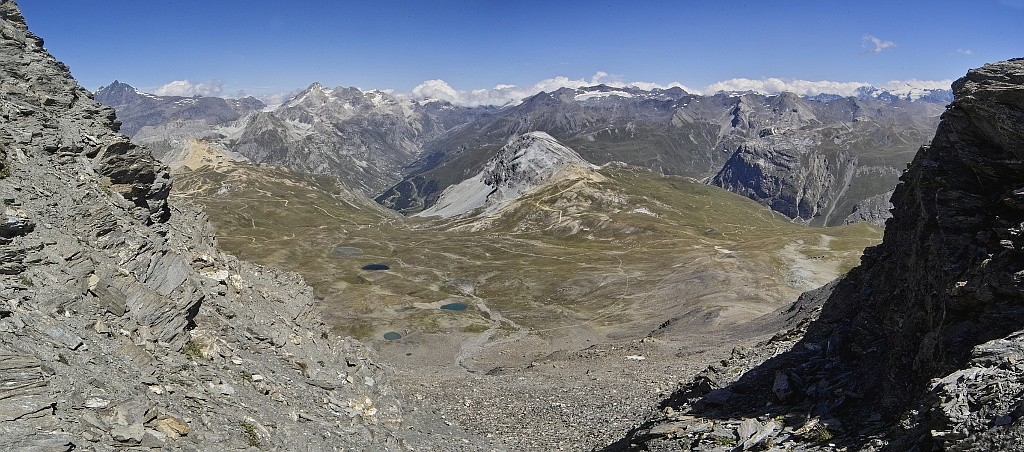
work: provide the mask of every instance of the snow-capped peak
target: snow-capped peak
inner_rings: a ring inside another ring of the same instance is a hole
[[[476,175],[446,189],[433,206],[415,215],[425,217],[430,216],[451,217],[482,209],[484,214],[493,213],[517,199],[524,194],[548,183],[562,170],[572,166],[592,169],[596,168],[585,160],[575,151],[563,145],[545,132],[531,132],[514,138],[486,163],[483,170]]]
[[[333,99],[334,90],[324,87],[318,82],[314,82],[308,87],[283,104],[282,107],[292,107],[302,105],[322,105]]]
[[[937,88],[917,86],[907,83],[898,84],[894,82],[883,88],[871,86],[865,86],[857,89],[856,93],[857,97],[866,98],[874,98],[884,100],[893,100],[898,99],[915,101],[923,98],[936,99],[952,101],[952,92],[947,88]]]
[[[630,98],[634,96],[626,91],[618,90],[591,90],[579,89],[573,99],[577,101],[582,101],[590,99],[600,98],[612,96],[616,96],[626,98]]]

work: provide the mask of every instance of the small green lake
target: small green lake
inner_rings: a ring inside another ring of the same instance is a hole
[[[362,249],[355,247],[342,246],[338,246],[331,249],[331,254],[337,257],[350,256],[359,255],[363,253]]]

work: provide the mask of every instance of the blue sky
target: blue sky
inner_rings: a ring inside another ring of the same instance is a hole
[[[534,1],[348,1],[308,0],[297,2],[250,0],[107,0],[87,1],[17,0],[34,32],[43,37],[50,52],[69,65],[82,85],[92,89],[117,79],[151,91],[173,80],[209,81],[225,94],[241,92],[264,94],[301,88],[312,82],[408,92],[425,80],[440,79],[459,90],[491,88],[500,83],[527,86],[558,76],[587,81],[600,71],[610,74],[601,81],[676,83],[700,89],[718,81],[736,78],[759,79],[857,81],[879,84],[892,80],[948,80],[986,62],[1024,56],[1024,0],[898,1],[630,1],[626,2]]]

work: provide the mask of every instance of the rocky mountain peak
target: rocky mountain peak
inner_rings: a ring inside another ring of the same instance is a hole
[[[318,82],[314,82],[304,90],[300,92],[282,105],[279,109],[285,109],[298,107],[313,108],[321,107],[331,101],[331,90],[325,88]]]
[[[318,120],[330,123],[334,120],[344,120],[359,116],[388,115],[405,116],[406,111],[412,113],[413,105],[408,101],[403,102],[391,95],[380,91],[363,91],[354,87],[345,87],[325,88],[319,83],[314,83],[305,90],[297,94],[277,109],[277,114],[306,123],[312,123]]]
[[[772,97],[769,103],[774,113],[783,117],[792,117],[791,121],[803,125],[817,120],[812,108],[805,99],[791,92],[784,92]]]
[[[545,132],[534,131],[514,137],[498,153],[491,161],[497,163],[496,167],[511,167],[521,163],[533,165],[531,172],[539,172],[546,163],[554,166],[570,164],[586,166],[591,165],[576,152],[563,146],[552,136]],[[501,171],[496,170],[491,173],[497,184],[507,179],[500,175]]]
[[[517,199],[523,194],[549,182],[567,167],[592,168],[576,151],[561,144],[547,133],[534,131],[514,138],[489,160],[480,173],[446,189],[432,207],[416,215],[449,217],[468,213],[484,207],[484,213],[494,212]]]
[[[103,92],[108,96],[123,96],[129,94],[141,94],[140,91],[131,85],[115,80],[110,84],[97,89],[97,93]]]
[[[857,89],[854,96],[860,99],[874,99],[886,101],[894,101],[898,100],[936,102],[949,102],[953,100],[953,92],[948,89],[930,89],[911,86],[907,85],[902,87],[879,88],[872,86],[863,86]]]
[[[94,96],[96,100],[117,110],[119,119],[123,121],[121,132],[138,140],[155,141],[153,136],[161,136],[167,133],[163,128],[173,121],[178,124],[180,134],[199,135],[194,129],[198,129],[235,120],[244,115],[264,108],[265,104],[257,99],[250,97],[235,99],[207,96],[167,96],[145,93],[126,83],[116,81],[97,90]]]

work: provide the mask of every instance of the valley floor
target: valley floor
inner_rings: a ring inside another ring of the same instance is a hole
[[[620,439],[683,381],[761,335],[755,320],[795,300],[798,293],[825,283],[855,265],[864,247],[878,242],[879,229],[864,224],[835,228],[811,228],[793,223],[743,197],[689,180],[660,176],[642,170],[607,168],[598,176],[561,180],[525,195],[494,215],[435,220],[407,219],[343,190],[331,179],[239,163],[182,172],[177,179],[177,197],[203,204],[217,228],[220,244],[241,258],[299,273],[314,288],[327,322],[340,334],[369,343],[393,372],[393,383],[402,398],[406,444],[437,444],[422,438],[443,435],[454,450],[591,450]]]

